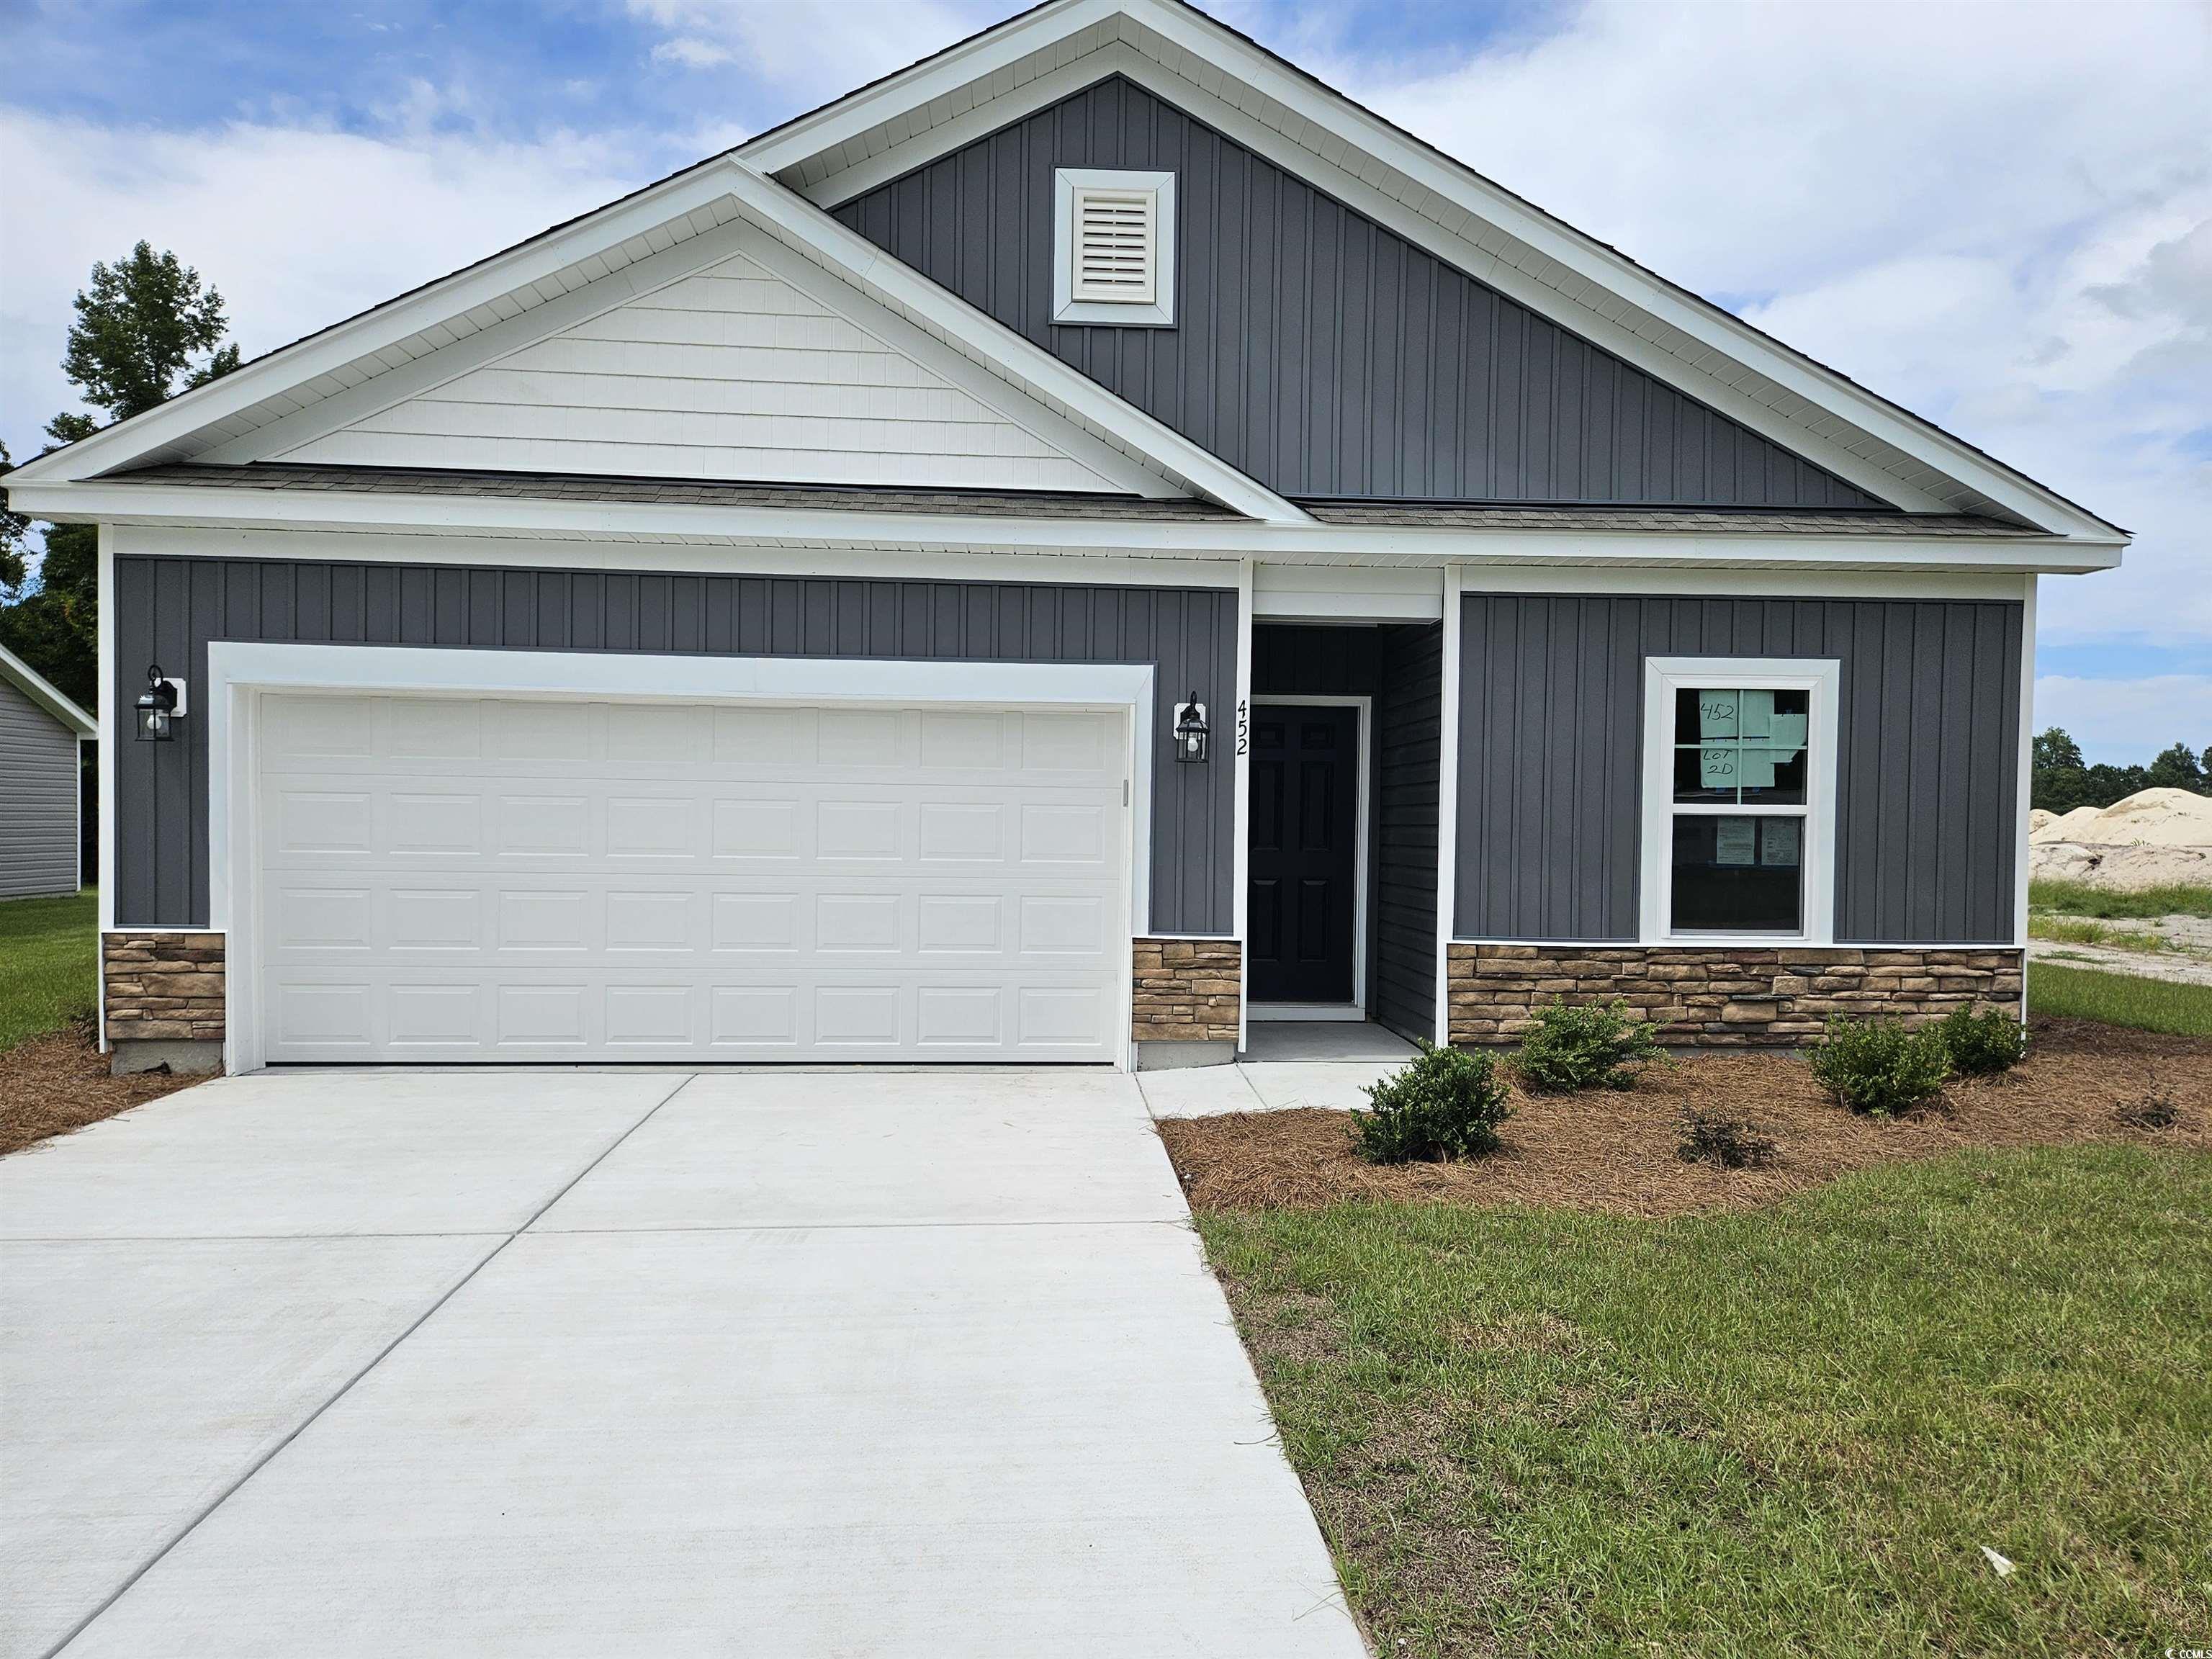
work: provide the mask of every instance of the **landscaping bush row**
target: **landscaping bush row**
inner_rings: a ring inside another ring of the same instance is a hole
[[[1889,1020],[1833,1018],[1808,1058],[1814,1076],[1836,1100],[1856,1113],[1894,1116],[1930,1098],[1954,1075],[1989,1075],[2006,1070],[2026,1056],[2027,1036],[2021,1022],[2006,1012],[1960,1008],[1939,1023],[1915,1030]],[[1378,1164],[1480,1157],[1497,1149],[1499,1127],[1513,1112],[1493,1054],[1424,1045],[1414,1061],[1366,1089],[1372,1109],[1354,1115],[1359,1155]],[[1556,1002],[1542,1012],[1511,1063],[1527,1088],[1543,1092],[1632,1088],[1643,1066],[1665,1060],[1654,1024],[1638,1018],[1619,1000],[1577,1006]],[[1682,1156],[1738,1167],[1769,1161],[1775,1149],[1745,1121],[1703,1118],[1685,1127]]]

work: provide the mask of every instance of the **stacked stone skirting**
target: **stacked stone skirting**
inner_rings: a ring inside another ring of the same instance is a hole
[[[1619,998],[1662,1027],[1661,1040],[1673,1046],[1794,1045],[1817,1036],[1832,1016],[1881,1017],[1921,1024],[1964,1006],[2020,1010],[2024,955],[2019,949],[1845,948],[1766,949],[1453,944],[1448,951],[1450,1030],[1454,1043],[1480,1044],[1517,1041],[1539,1011],[1556,1000],[1581,1005]]]
[[[218,933],[152,933],[117,931],[102,935],[106,1033],[109,1042],[222,1042],[225,1036],[225,937]]]
[[[1133,942],[1133,1036],[1139,1042],[1235,1042],[1239,1035],[1241,946],[1234,940],[1139,938]]]

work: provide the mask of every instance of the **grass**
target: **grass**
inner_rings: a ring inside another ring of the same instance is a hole
[[[73,896],[0,900],[0,1052],[29,1038],[92,1017],[95,998],[97,905],[95,890],[88,888]]]
[[[1282,1432],[1380,1654],[1742,1656],[2138,1655],[2212,1636],[2212,1156],[2106,1147],[1961,1156],[1866,1170],[1771,1209],[1654,1222],[1565,1211],[1393,1205],[1200,1214],[1200,1231],[1231,1291]],[[1983,1546],[2018,1564],[2000,1577]]]
[[[2030,1016],[2056,1016],[2087,1019],[2148,1030],[2189,1036],[2212,1036],[2212,987],[2071,967],[2041,960],[2031,963],[2027,978]]]
[[[2158,934],[2136,930],[2108,927],[2097,921],[2069,916],[2031,914],[2027,932],[2032,938],[2069,943],[2091,945],[2151,953],[2182,948]]]
[[[2058,880],[2039,880],[2030,883],[2030,908],[2100,919],[2151,919],[2175,914],[2212,919],[2212,885],[2170,884],[2132,892],[2113,892],[2078,882]]]

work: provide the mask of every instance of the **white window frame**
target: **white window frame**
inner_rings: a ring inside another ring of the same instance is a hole
[[[1054,169],[1054,216],[1053,319],[1056,325],[1159,327],[1174,326],[1176,262],[1175,173],[1168,172],[1073,168]],[[1154,301],[1151,303],[1080,301],[1074,298],[1074,200],[1079,191],[1095,189],[1149,192],[1154,196]]]
[[[1800,659],[1650,657],[1645,661],[1639,941],[1652,944],[1753,945],[1761,942],[1817,945],[1833,944],[1837,750],[1841,663],[1835,659]],[[1807,800],[1803,803],[1682,803],[1673,801],[1674,700],[1679,690],[1708,688],[1807,691],[1808,695]],[[1802,888],[1802,929],[1794,933],[1765,930],[1676,932],[1670,928],[1673,818],[1679,812],[1696,816],[1802,817],[1804,825],[1800,856]]]

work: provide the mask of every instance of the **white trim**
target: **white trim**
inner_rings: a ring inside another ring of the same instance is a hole
[[[81,892],[83,886],[83,858],[82,850],[83,814],[82,809],[83,764],[82,749],[87,739],[80,734],[74,737],[72,779],[74,807],[73,818],[74,884],[72,892]]]
[[[99,777],[96,929],[96,1048],[101,1054],[109,1052],[105,1015],[105,937],[115,927],[115,748],[112,733],[116,656],[113,566],[115,533],[112,526],[101,524],[97,532],[96,572],[96,652],[95,714],[99,740],[97,766]]]
[[[1440,567],[1321,565],[1263,562],[1255,568],[1255,606],[1257,617],[1265,620],[1325,623],[1398,622],[1431,623],[1441,619],[1443,579]]]
[[[1073,0],[1024,15],[943,58],[923,64],[742,148],[741,154],[769,172],[788,172],[845,145],[861,151],[879,129],[920,132],[863,161],[808,188],[843,196],[869,187],[880,167],[904,172],[988,129],[979,111],[1004,122],[1048,100],[1048,90],[1018,82],[1024,63],[1120,12],[1124,44],[1078,54],[1052,81],[1081,71],[1080,85],[1120,71],[1395,230],[1549,316],[1574,315],[1577,331],[1795,449],[1815,443],[1834,471],[1891,500],[1936,501],[1911,475],[1871,460],[1705,369],[1715,360],[1742,365],[1773,389],[1849,423],[1898,454],[2025,516],[2095,538],[2114,534],[2112,526],[1714,306],[1708,305],[1405,133],[1198,12],[1168,0]],[[1203,88],[1162,66],[1153,40],[1207,67]],[[1625,303],[1681,341],[1665,344],[1616,321]],[[956,125],[932,127],[927,106],[941,100],[966,108]],[[1003,100],[981,88],[1017,82]]]
[[[1468,593],[1534,594],[1545,593],[1672,597],[1712,595],[1733,598],[1833,598],[2016,600],[2021,589],[2020,573],[1930,568],[1881,571],[1778,569],[1760,567],[1626,568],[1564,566],[1480,568],[1469,571],[1462,590]]]
[[[97,735],[98,726],[95,718],[67,696],[15,653],[0,645],[0,678],[12,683],[33,702],[80,738]]]
[[[1094,555],[915,550],[888,547],[805,548],[774,544],[526,538],[334,528],[272,528],[128,522],[112,525],[119,556],[228,558],[241,556],[388,563],[565,568],[648,574],[1038,581],[1114,586],[1236,587],[1240,563],[1233,558],[1170,556],[1117,558]]]
[[[1249,722],[1252,692],[1254,615],[1254,565],[1249,558],[1240,562],[1237,579],[1237,622],[1231,739],[1233,769],[1232,931],[1238,945],[1239,1018],[1237,1053],[1247,1049],[1251,1003],[1249,933]]]
[[[1373,698],[1368,695],[1333,695],[1255,694],[1249,699],[1253,709],[1267,707],[1350,707],[1356,710],[1356,765],[1354,908],[1352,948],[1352,991],[1350,1006],[1361,1012],[1350,1017],[1339,1013],[1255,1012],[1255,1018],[1276,1019],[1363,1018],[1369,1001],[1369,933],[1371,860],[1370,781],[1372,760]],[[1261,1003],[1260,1009],[1335,1008],[1339,1005],[1291,1003]],[[1249,817],[1244,833],[1249,841]]]
[[[744,507],[441,495],[149,484],[110,479],[9,489],[15,509],[52,521],[171,522],[212,526],[507,534],[590,544],[576,562],[596,557],[607,540],[682,540],[786,545],[1173,557],[1258,557],[1269,562],[1433,567],[1450,562],[1515,567],[1547,564],[1658,569],[1680,566],[1757,572],[1769,568],[1908,573],[1932,567],[1954,572],[2081,574],[2118,566],[2120,544],[2100,546],[2080,540],[1787,534],[1548,532],[1272,522],[1236,518],[1139,520],[885,512],[796,507]]]
[[[1444,580],[1441,664],[1436,947],[1434,1042],[1441,1048],[1450,1045],[1449,945],[1455,917],[1456,860],[1458,838],[1457,806],[1460,750],[1461,662],[1463,617],[1462,572],[1457,566],[1447,567]]]
[[[1822,946],[1833,945],[1836,808],[1840,662],[1837,659],[1656,656],[1645,658],[1640,814],[1639,944],[1764,948],[1791,944]],[[1700,685],[1808,691],[1808,749],[1807,799],[1802,804],[1677,805],[1673,799],[1674,692]],[[1684,813],[1705,816],[1778,816],[1801,818],[1804,826],[1799,852],[1802,924],[1799,932],[1674,933],[1670,927],[1672,818]]]
[[[1054,173],[1053,322],[1061,325],[1162,327],[1174,326],[1176,289],[1176,201],[1175,173],[1169,172],[1060,167]],[[1091,191],[1109,191],[1151,198],[1146,249],[1152,298],[1139,301],[1116,301],[1092,295],[1078,295],[1079,276],[1076,266],[1077,201]]]
[[[2023,582],[2023,601],[2016,792],[2015,855],[2016,866],[2015,941],[2024,951],[2028,937],[2031,874],[2030,817],[2033,786],[2033,690],[2037,641],[2038,581],[2030,574]],[[2027,1018],[2026,968],[2022,968],[2021,1018]]]
[[[1128,717],[1129,937],[1144,937],[1149,923],[1155,669],[1151,665],[701,657],[307,644],[268,644],[218,641],[210,645],[205,713],[208,726],[210,929],[226,933],[226,1064],[234,1073],[263,1065],[255,921],[256,744],[262,692],[291,690],[647,701],[982,704],[1048,704],[1118,709]],[[1125,957],[1121,1063],[1133,1065],[1133,957]]]

